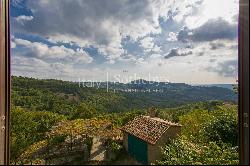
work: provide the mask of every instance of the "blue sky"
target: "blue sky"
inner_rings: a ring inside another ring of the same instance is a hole
[[[75,81],[92,79],[105,81],[108,73],[111,81],[118,75],[128,76],[135,75],[146,79],[149,75],[157,77],[162,81],[181,82],[193,84],[226,83],[235,83],[237,76],[237,39],[238,0],[232,0],[160,0],[52,0],[11,0],[11,41],[12,63],[12,74],[40,78],[52,78]]]

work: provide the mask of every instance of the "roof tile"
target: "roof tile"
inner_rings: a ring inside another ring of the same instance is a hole
[[[152,118],[148,116],[141,116],[137,117],[133,120],[127,123],[126,125],[122,127],[122,130],[143,140],[151,144],[155,144],[160,137],[165,133],[170,126],[182,126],[180,125],[175,123],[169,122],[159,118]]]

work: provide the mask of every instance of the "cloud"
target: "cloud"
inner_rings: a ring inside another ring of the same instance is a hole
[[[186,17],[201,14],[197,11],[199,6],[203,4],[203,0],[198,0],[183,2],[185,3],[172,0],[136,0],[138,1],[130,0],[104,0],[100,1],[96,0],[85,0],[87,1],[75,0],[63,1],[63,3],[59,0],[47,1],[47,0],[33,2],[35,1],[28,0],[26,4],[28,8],[32,11],[32,20],[24,22],[21,26],[14,22],[13,25],[15,32],[27,33],[41,36],[55,42],[75,43],[82,47],[87,47],[91,45],[95,46],[99,51],[108,61],[117,59],[120,56],[125,53],[121,40],[127,36],[134,40],[145,38],[146,41],[141,40],[141,45],[144,49],[144,53],[149,53],[150,51],[157,52],[170,42],[178,41],[186,41],[190,40],[201,41],[210,36],[203,33],[206,29],[211,29],[215,24],[209,22],[209,21],[200,27],[192,31],[186,27],[178,33],[174,32],[182,26],[185,26],[184,22]],[[218,32],[218,34],[214,34],[213,38],[221,32]],[[162,40],[167,40],[166,44]],[[156,39],[160,42],[155,43]],[[167,51],[165,48],[161,51]],[[152,39],[148,38],[149,34]]]
[[[214,67],[211,66],[206,68],[207,71],[214,72],[218,73],[220,76],[227,77],[237,77],[238,69],[238,61],[237,59],[235,60],[227,60],[223,62],[220,62]]]
[[[32,44],[30,41],[22,39],[17,39],[19,38],[15,39],[14,37],[13,41],[14,43],[19,45],[28,46]]]
[[[237,38],[237,24],[231,24],[221,18],[217,18],[215,19],[211,19],[199,27],[194,29],[189,29],[186,27],[179,31],[178,36],[178,40],[184,42],[192,41],[197,42],[211,41],[221,39],[226,39],[233,40]]]
[[[178,40],[182,42],[188,42],[190,40],[191,32],[187,27],[185,27],[179,31],[177,37]]]
[[[23,25],[26,21],[31,21],[33,18],[33,16],[29,16],[21,15],[17,17],[15,17],[15,20],[19,23]]]
[[[147,49],[152,49],[154,45],[153,38],[151,37],[147,37],[143,38],[141,41],[140,39],[141,46]]]
[[[215,0],[201,0],[197,5],[192,8],[193,10],[191,13],[187,14],[184,18],[185,25],[190,29],[194,29],[201,26],[210,20],[221,18],[222,18],[227,22],[230,24],[237,24],[237,22],[235,19],[237,16],[239,12],[239,1],[237,0],[219,0],[221,1]]]
[[[159,26],[158,18],[166,9],[167,2],[163,1],[135,0],[101,0],[103,1],[95,0],[71,0],[65,1],[57,0],[49,1],[46,0],[42,1],[27,1],[27,7],[32,11],[33,17],[32,21],[27,21],[20,25],[15,22],[12,23],[15,32],[28,33],[41,36],[45,38],[48,38],[52,41],[58,42],[58,41],[67,43],[72,42],[76,43],[82,47],[93,45],[97,48],[109,59],[115,59],[123,53],[121,42],[122,38],[129,35],[131,38],[136,39],[153,33],[160,33],[161,29]]]
[[[136,0],[138,1],[130,0],[101,0],[89,0],[83,1],[79,0],[67,1],[56,0],[50,1],[35,1],[28,0],[26,4],[28,9],[32,10],[33,20],[26,22],[22,25],[12,22],[14,31],[16,32],[27,33],[44,37],[42,38],[47,38],[51,41],[55,42],[75,43],[82,47],[87,47],[93,44],[108,60],[112,59],[115,60],[124,53],[124,48],[122,48],[122,39],[129,35],[134,40],[140,39],[150,35],[160,34],[160,33],[165,30],[171,41],[176,40],[176,36],[175,32],[168,33],[169,30],[173,31],[181,26],[180,18],[185,17],[188,13],[192,13],[194,7],[197,7],[197,5],[200,0],[195,0],[191,2],[187,1],[183,3],[178,2],[174,0]],[[156,53],[160,51],[160,45],[154,45],[154,47],[145,50],[145,53],[152,51]],[[159,19],[163,19],[163,23],[162,25]],[[164,40],[166,40],[165,36],[163,35]]]
[[[169,34],[169,38],[168,36],[167,41],[177,41],[177,34],[173,32],[170,32]]]
[[[185,47],[185,48],[192,49],[194,46],[190,44],[187,44]]]
[[[105,80],[105,69],[115,73],[123,68],[136,72],[146,73],[155,70],[156,74],[160,73],[170,75],[179,82],[191,79],[195,82],[201,80],[206,82],[205,75],[209,72],[200,69],[207,67],[213,68],[214,72],[209,73],[215,77],[206,78],[212,82],[217,82],[217,78],[223,83],[224,77],[218,77],[216,73],[221,69],[215,65],[231,58],[237,54],[237,11],[233,9],[237,7],[234,0],[228,2],[230,7],[224,6],[223,10],[218,10],[219,7],[213,4],[225,4],[225,0],[224,3],[210,0],[197,0],[187,1],[165,0],[83,0],[40,0],[38,1],[28,0],[23,3],[19,2],[23,0],[14,0],[15,9],[21,9],[13,13],[11,20],[12,27],[11,29],[12,35],[16,36],[16,39],[12,38],[11,42],[13,57],[19,57],[19,65],[16,63],[13,68],[15,72],[28,74],[33,72],[33,75],[39,75],[43,69],[42,75],[46,75],[46,71],[52,79],[57,76],[67,78],[81,74],[81,76],[94,75]],[[34,65],[40,66],[38,71]],[[199,74],[194,76],[194,71]],[[33,63],[29,67],[28,62]],[[93,69],[98,69],[98,73]],[[191,74],[195,78],[190,78]]]
[[[194,53],[190,50],[187,51],[187,50],[175,48],[173,49],[163,58],[168,59],[172,57],[176,57],[185,56],[193,54]]]
[[[225,44],[221,42],[211,42],[209,43],[210,45],[210,49],[214,50],[225,47]]]
[[[11,48],[15,48],[16,46],[16,45],[12,40],[11,42]]]
[[[31,67],[31,70],[35,68],[46,67],[50,66],[49,65],[48,63],[44,62],[45,61],[32,57],[27,58],[29,57],[12,56],[14,57],[10,60],[13,62],[11,62],[13,66],[23,66],[27,67],[27,66]]]
[[[217,59],[209,59],[209,62],[213,62],[212,63],[217,61],[215,60]]]
[[[73,64],[62,62],[54,62],[52,63],[48,61],[36,58],[37,57],[29,57],[23,56],[19,54],[21,52],[14,52],[11,59],[12,75],[18,75],[30,77],[41,78],[47,78],[60,79],[67,80],[76,81],[80,78],[96,78],[105,77],[102,79],[105,79],[106,75],[105,76],[106,71],[103,69],[98,69],[94,68],[90,69],[79,68],[75,68]]]
[[[140,44],[144,49],[145,52],[149,52],[153,50],[156,51],[160,51],[160,48],[156,46],[154,42],[154,38],[152,37],[147,37],[143,38],[141,41],[140,39]]]
[[[219,19],[214,19],[210,20],[200,27],[194,30],[192,37],[192,40],[195,41],[210,41],[218,39],[232,39],[230,40],[236,39],[237,35],[237,25],[235,24],[230,24],[221,18],[217,18]]]
[[[56,61],[64,61],[70,63],[80,63],[84,64],[91,63],[93,60],[93,58],[88,55],[84,50],[79,48],[75,50],[61,46],[54,46],[50,47],[47,45],[43,43],[37,42],[31,42],[27,40],[21,39],[14,39],[12,42],[16,44],[18,46],[24,47],[25,48],[24,51],[20,51],[23,55],[24,56],[29,57],[33,57],[45,60]]]
[[[137,56],[141,56],[144,52],[144,48],[141,45],[140,41],[131,39],[129,36],[127,37],[122,39],[122,46],[124,50],[124,54],[121,55],[121,58],[128,56],[126,55],[137,57]]]

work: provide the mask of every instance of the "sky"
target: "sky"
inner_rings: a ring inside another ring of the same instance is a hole
[[[72,81],[84,80],[101,81],[116,81],[125,82],[130,78],[154,79],[160,81],[179,82],[193,84],[236,83],[238,68],[238,0],[113,0],[11,0],[11,51],[12,75],[40,78],[48,78]]]

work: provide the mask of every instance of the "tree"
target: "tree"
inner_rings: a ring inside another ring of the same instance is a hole
[[[11,114],[10,124],[11,128],[10,133],[11,138],[10,143],[11,160],[16,159],[22,152],[26,150],[26,148],[32,144],[45,138],[45,132],[46,132],[54,125],[58,122],[66,119],[64,116],[49,112],[45,112],[33,111],[26,110],[19,107],[12,107]]]
[[[151,117],[156,117],[158,113],[157,109],[156,108],[152,106],[153,107],[150,107],[147,111],[147,115]]]
[[[201,133],[199,133],[205,122],[206,123],[207,121],[211,121],[209,120],[214,117],[210,116],[208,111],[206,110],[194,110],[185,115],[180,117],[180,124],[182,124],[182,134],[183,134],[190,139],[192,139],[198,142],[201,141],[200,134]]]
[[[208,121],[204,124],[202,130],[201,128],[200,133],[204,138],[205,140],[209,141],[213,141],[219,143],[221,142],[231,144],[231,146],[235,146],[237,145],[238,133],[238,127],[237,112],[237,108],[232,106],[225,106],[220,108],[220,110],[217,110],[212,113],[211,113],[214,118],[212,120]]]
[[[236,150],[225,144],[220,145],[219,147],[215,142],[203,143],[197,143],[195,144],[191,142],[186,138],[184,137],[180,137],[180,138],[173,140],[162,149],[163,157],[162,159],[156,162],[156,164],[161,165],[237,165],[239,164],[239,160],[238,153]]]
[[[96,109],[89,104],[85,103],[86,102],[82,102],[77,106],[76,111],[76,113],[75,111],[72,117],[73,119],[78,118],[89,119],[93,117],[94,117],[94,116],[96,113]]]

